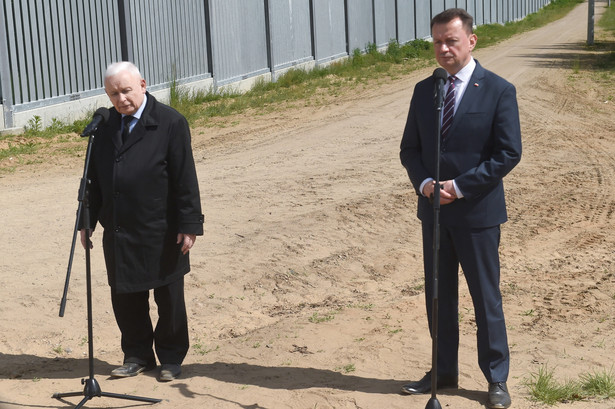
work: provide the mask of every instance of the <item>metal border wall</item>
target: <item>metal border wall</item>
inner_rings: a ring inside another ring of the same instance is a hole
[[[401,43],[430,36],[429,22],[432,16],[449,7],[465,7],[474,17],[477,25],[506,22],[521,19],[547,5],[552,0],[176,0],[4,0],[1,7],[0,52],[0,89],[1,103],[0,130],[21,128],[36,114],[46,126],[54,119],[72,120],[92,112],[99,106],[108,104],[103,87],[103,71],[110,62],[129,59],[139,66],[151,91],[168,92],[171,82],[215,90],[247,82],[247,87],[258,78],[273,81],[288,68],[326,64],[349,55],[357,49],[364,51],[370,43],[383,48],[393,39]]]

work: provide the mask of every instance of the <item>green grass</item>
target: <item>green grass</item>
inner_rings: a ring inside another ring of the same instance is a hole
[[[615,8],[612,4],[610,8],[609,6],[596,24],[604,31],[600,35],[596,35],[596,41],[594,46],[594,49],[600,53],[597,58],[595,64],[596,68],[607,74],[610,74],[609,81],[615,73]]]
[[[580,380],[582,390],[590,396],[605,399],[615,398],[615,375],[612,370],[609,371],[605,370],[600,371],[596,371],[592,373],[581,375]]]
[[[319,324],[317,323],[327,322],[332,320],[336,317],[334,313],[329,313],[324,315],[320,315],[316,312],[314,312],[313,315],[308,318],[308,321],[312,323]]]
[[[534,373],[524,380],[524,384],[528,389],[532,399],[535,401],[550,405],[558,403],[564,403],[586,399],[609,399],[615,397],[615,376],[612,370],[597,371],[581,375],[578,380],[567,380],[563,382],[559,382],[554,378],[553,371],[545,367],[541,367],[536,374]]]
[[[356,371],[356,367],[355,364],[351,363],[346,365],[338,367],[335,368],[335,371],[345,373],[349,373],[354,372]]]
[[[390,43],[384,53],[379,52],[374,45],[369,45],[366,54],[355,50],[350,58],[333,63],[325,67],[317,67],[311,70],[290,69],[273,82],[260,80],[255,83],[250,91],[242,94],[226,90],[221,93],[210,91],[191,92],[176,84],[172,87],[170,104],[184,115],[192,126],[206,126],[211,119],[244,113],[252,109],[262,113],[270,112],[298,101],[315,105],[319,96],[335,94],[336,90],[351,88],[365,83],[371,79],[397,74],[402,71],[410,72],[422,64],[427,64],[432,58],[431,42],[423,40],[417,40],[401,45],[394,41]]]

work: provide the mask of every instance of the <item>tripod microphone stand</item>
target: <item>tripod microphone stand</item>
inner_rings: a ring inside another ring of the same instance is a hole
[[[439,296],[438,292],[439,272],[440,228],[439,222],[440,208],[440,193],[441,189],[440,180],[441,122],[441,115],[443,107],[443,85],[447,78],[448,74],[443,68],[437,68],[433,74],[435,81],[434,100],[436,111],[436,129],[435,170],[435,181],[433,199],[433,246],[432,299],[432,321],[431,325],[432,343],[431,393],[431,397],[426,405],[426,409],[441,409],[441,405],[437,397],[437,374],[438,340],[438,312]]]
[[[101,108],[95,112],[94,121],[84,131],[81,136],[89,136],[83,175],[80,185],[78,199],[79,203],[70,254],[66,278],[59,316],[63,318],[67,299],[68,287],[77,236],[81,220],[88,242],[85,247],[86,269],[87,304],[88,336],[89,360],[89,377],[80,381],[85,386],[82,392],[55,393],[52,397],[58,399],[62,399],[66,397],[83,396],[81,401],[74,409],[79,409],[94,397],[107,397],[151,403],[159,403],[161,399],[150,398],[103,392],[94,376],[93,322],[92,309],[91,270],[89,240],[91,229],[88,198],[89,194],[88,186],[89,182],[88,175],[92,146],[95,138],[94,134],[99,123],[106,121],[110,112],[105,108]],[[97,114],[102,117],[97,118]]]

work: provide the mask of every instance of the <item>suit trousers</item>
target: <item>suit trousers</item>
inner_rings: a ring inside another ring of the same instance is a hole
[[[158,308],[158,320],[154,330],[150,316],[149,291],[130,293],[115,293],[112,288],[111,298],[116,321],[121,333],[121,345],[124,356],[124,363],[137,363],[143,365],[152,365],[156,363],[153,347],[161,364],[181,364],[187,353],[189,346],[188,324],[184,296],[184,281],[183,276],[181,279],[153,290],[154,298]]]
[[[458,375],[459,323],[458,290],[459,265],[461,265],[473,303],[477,328],[477,345],[479,366],[488,382],[507,382],[509,370],[509,351],[500,288],[500,269],[499,256],[500,226],[485,228],[472,228],[440,226],[440,235],[438,297],[438,375]],[[423,223],[423,246],[426,292],[426,303],[430,332],[432,328],[433,292],[433,223]]]

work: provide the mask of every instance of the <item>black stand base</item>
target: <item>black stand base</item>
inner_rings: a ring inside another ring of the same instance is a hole
[[[430,398],[426,406],[426,409],[442,409],[441,405],[438,399],[434,396],[435,397]]]
[[[150,398],[119,394],[102,392],[98,383],[94,377],[80,381],[85,385],[83,392],[55,393],[52,397],[57,399],[61,399],[67,397],[84,396],[80,403],[75,406],[75,409],[81,408],[86,402],[95,397],[107,397],[151,403],[157,403],[161,402],[161,399]]]

